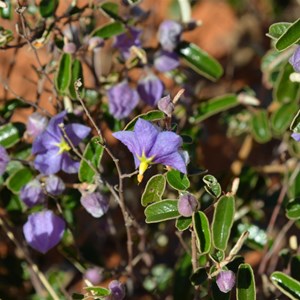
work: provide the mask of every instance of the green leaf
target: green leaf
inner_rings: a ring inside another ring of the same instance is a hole
[[[30,106],[31,105],[27,104],[22,101],[18,99],[11,99],[4,102],[0,109],[0,114],[3,118],[7,119],[11,117],[15,110],[15,109],[20,108],[29,108]]]
[[[117,20],[122,20],[118,14],[118,12],[119,8],[117,3],[109,2],[105,2],[100,6],[101,10],[105,12],[105,14],[106,14],[110,17]]]
[[[281,136],[289,127],[293,119],[293,117],[298,108],[298,107],[297,103],[293,102],[292,103],[288,103],[280,105],[278,109],[272,113],[271,120],[271,125],[273,130],[275,134]]]
[[[290,265],[291,273],[291,277],[299,281],[300,279],[300,272],[299,274],[300,266],[300,255],[295,255],[293,256],[292,256]]]
[[[33,175],[30,169],[28,168],[23,168],[19,170],[18,170],[15,172],[10,176],[8,178],[6,182],[7,188],[14,193],[16,193],[20,192],[21,188],[26,184],[32,179]]]
[[[292,220],[296,220],[300,219],[300,198],[296,198],[289,202],[286,207],[286,214],[287,218],[291,219]]]
[[[25,132],[25,125],[22,123],[15,122],[17,123],[9,123],[4,125],[0,127],[0,145],[4,147],[5,148],[9,148],[13,146],[19,142],[22,137],[24,132]]]
[[[39,7],[40,13],[44,18],[50,17],[55,15],[55,12],[59,3],[59,1],[57,0],[42,0],[40,3]]]
[[[176,228],[180,231],[183,231],[189,228],[192,223],[192,218],[190,217],[184,217],[183,216],[179,217],[176,221],[176,225],[175,223]]]
[[[272,273],[270,278],[273,284],[285,295],[291,299],[300,299],[300,282],[296,280],[291,277],[290,276],[278,271]]]
[[[210,227],[209,222],[206,216],[202,211],[199,211],[193,214],[193,226],[196,234],[197,242],[197,246],[199,250],[200,254],[205,254],[209,252],[211,247],[211,238]]]
[[[174,200],[166,199],[168,200],[163,200],[159,202],[154,203],[147,206],[144,212],[146,217],[146,223],[153,223],[174,219],[180,216],[177,206],[178,204],[178,200]]]
[[[165,176],[164,176],[160,174],[154,176],[148,181],[144,191],[141,198],[141,202],[142,206],[146,206],[150,203],[156,202],[160,201],[165,189],[166,185],[166,181]]]
[[[237,278],[236,290],[237,300],[255,300],[256,298],[256,292],[255,281],[253,271],[250,265],[248,264],[241,264],[238,269]]]
[[[89,143],[86,147],[83,155],[86,160],[90,162],[92,166],[96,169],[98,168],[103,154],[104,149],[102,145],[100,143],[100,138],[98,137],[93,137]],[[85,160],[81,160],[79,170],[78,176],[80,181],[83,182],[93,183],[94,182],[95,172],[89,165]]]
[[[56,89],[57,89],[59,93],[63,94],[68,88],[70,84],[71,80],[72,72],[71,74],[72,62],[72,58],[71,54],[67,53],[63,53],[63,54],[60,60],[56,76],[55,77],[55,81]]]
[[[280,37],[277,41],[275,45],[275,47],[278,51],[282,51],[286,49],[296,43],[297,43],[300,38],[300,19],[298,19],[293,23],[289,26],[289,27]]]
[[[72,299],[75,300],[81,300],[85,298],[86,297],[82,294],[77,293],[73,293],[72,295]]]
[[[194,286],[201,285],[208,279],[208,275],[206,271],[206,268],[202,267],[200,267],[191,275],[190,279],[192,283]]]
[[[290,74],[294,72],[293,68],[290,63],[286,63],[284,67],[282,68],[274,87],[273,94],[273,98],[277,101],[281,103],[284,103],[295,102],[298,100],[300,93],[300,83],[296,82],[292,82],[290,79]]]
[[[270,124],[268,118],[268,116],[266,110],[260,110],[256,111],[256,112],[253,116],[251,122],[251,131],[254,138],[258,143],[265,143],[271,140],[272,136],[271,133]]]
[[[172,170],[167,172],[167,180],[169,185],[173,188],[180,191],[183,191],[189,188],[190,184],[188,177],[184,174],[176,170]]]
[[[91,287],[84,287],[84,289],[88,290],[86,291],[92,292],[94,296],[101,296],[99,297],[109,296],[111,294],[110,290],[99,286],[93,286]]]
[[[82,85],[81,90],[84,85],[83,72],[82,65],[80,61],[81,60],[75,59],[72,64],[71,77],[71,79],[69,87],[69,92],[72,99],[77,99],[77,95],[76,94],[74,85],[76,81],[76,80],[81,79]]]
[[[221,194],[222,190],[220,185],[215,177],[211,175],[205,175],[202,180],[203,180],[206,185],[205,187],[204,187],[207,192],[214,197],[218,198]]]
[[[144,120],[151,121],[158,121],[165,118],[165,116],[163,112],[158,110],[153,110],[146,113],[142,114],[141,114],[137,116],[133,119],[125,126],[124,130],[133,130],[134,128],[134,126],[138,119],[140,118]]]
[[[178,45],[177,50],[178,54],[182,57],[187,64],[198,73],[209,79],[214,81],[220,78],[223,73],[223,69],[219,62],[212,57],[207,53],[196,45],[192,43],[185,42],[183,41]]]
[[[235,203],[234,196],[228,194],[221,197],[217,203],[215,204],[215,208],[212,225],[212,235],[214,244],[217,249],[225,251],[227,246],[228,240],[230,235],[234,217],[235,209]]]
[[[214,115],[223,111],[225,111],[238,105],[239,105],[239,103],[236,95],[232,94],[229,94],[214,98],[213,98],[207,101],[201,102],[199,106],[197,111],[197,115],[191,118],[191,122],[200,122]]]
[[[7,7],[5,8],[0,8],[0,16],[4,19],[11,20],[13,16],[13,13],[12,4],[10,0],[4,0],[4,3],[5,1]]]
[[[120,22],[111,22],[95,29],[92,33],[92,36],[95,37],[95,36],[100,37],[104,39],[106,39],[114,36],[119,35],[125,32],[126,30],[125,26]]]
[[[273,24],[269,27],[269,31],[266,35],[271,38],[277,40],[280,36],[284,34],[291,25],[291,23],[287,22],[278,22]]]

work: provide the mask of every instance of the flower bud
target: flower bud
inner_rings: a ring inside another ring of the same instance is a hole
[[[39,212],[29,215],[28,221],[24,224],[23,228],[23,232],[26,240],[29,245],[36,250],[44,254],[49,250],[58,244],[62,237],[65,229],[65,224],[64,220],[59,217],[49,210]]]
[[[159,110],[160,110],[165,113],[168,117],[171,117],[174,110],[174,105],[170,97],[170,95],[168,95],[162,98],[158,101],[158,106]]]
[[[161,97],[163,93],[164,89],[164,86],[162,82],[159,78],[152,74],[151,74],[138,82],[137,91],[141,99],[149,105],[151,106],[155,106],[157,102]]]
[[[51,194],[55,196],[61,195],[65,189],[65,185],[63,181],[60,177],[53,175],[49,175],[51,176],[47,177],[45,182],[46,190],[49,194]]]
[[[109,202],[107,197],[97,192],[94,193],[86,193],[82,195],[81,200],[80,199],[82,205],[86,210],[89,213],[95,218],[99,218],[105,214],[108,210],[109,206]]]
[[[28,183],[24,186],[22,188],[20,192],[20,198],[28,207],[32,207],[35,205],[43,203],[45,199],[45,195],[42,188],[41,183],[36,178]]]
[[[138,104],[139,98],[138,93],[134,90],[130,88],[127,81],[124,80],[111,88],[108,90],[109,106],[109,110],[112,115],[117,119],[119,120],[124,118],[128,116],[136,106]]]
[[[103,277],[102,275],[102,271],[101,269],[97,267],[95,267],[87,269],[84,275],[85,278],[90,281],[93,285],[97,285],[98,284],[102,281]]]
[[[289,62],[293,67],[295,71],[296,72],[300,72],[300,46],[298,46],[294,52],[294,53],[291,58],[290,56]]]
[[[227,271],[221,271],[217,276],[216,283],[221,292],[226,293],[227,293],[234,287],[235,283],[235,273],[229,270]]]
[[[1,146],[0,147],[0,176],[2,176],[5,171],[9,161],[10,161],[10,159],[5,148]]]
[[[65,44],[63,48],[63,51],[66,53],[73,54],[75,53],[77,48],[75,43],[71,42],[69,42]]]
[[[292,132],[291,136],[295,141],[300,142],[300,133],[295,133],[297,132],[293,133]]]
[[[178,55],[174,52],[170,52],[162,50],[158,52],[157,52],[154,59],[154,65],[157,70],[161,72],[166,72],[171,71],[178,67],[179,65],[179,59]]]
[[[41,134],[45,129],[47,127],[48,121],[47,117],[46,117],[42,115],[37,112],[34,113],[29,116],[26,126],[27,132],[27,133],[34,138],[35,138]]]
[[[125,298],[125,289],[122,283],[116,280],[114,280],[109,283],[108,287],[111,292],[111,300],[121,300]]]
[[[197,200],[192,194],[187,193],[180,196],[178,202],[178,210],[181,215],[185,217],[189,217],[192,216],[193,213],[198,210],[199,206],[199,202]]]
[[[103,39],[99,37],[96,36],[89,39],[88,44],[88,49],[89,51],[96,50],[102,47],[103,47],[104,43],[104,39]]]
[[[182,26],[178,22],[171,20],[167,20],[160,24],[158,32],[158,38],[161,45],[163,49],[170,52],[174,50],[177,46],[180,40],[181,32],[182,34]]]

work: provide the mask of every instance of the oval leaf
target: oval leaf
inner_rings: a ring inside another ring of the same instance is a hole
[[[206,216],[203,212],[199,211],[193,214],[193,226],[196,234],[197,242],[197,246],[199,250],[200,254],[205,254],[209,252],[211,247],[211,236],[209,222]]]
[[[22,137],[24,132],[25,132],[25,125],[22,123],[9,123],[0,127],[0,145],[4,147],[5,148],[9,148],[13,146],[19,142]]]
[[[133,130],[135,124],[139,118],[149,121],[156,121],[161,120],[165,118],[165,116],[163,112],[158,110],[153,110],[146,113],[142,114],[141,114],[137,116],[128,123],[123,130]]]
[[[26,184],[31,180],[33,176],[31,170],[28,168],[23,168],[19,170],[18,170],[15,172],[9,177],[8,178],[6,182],[7,188],[14,193],[19,193],[22,187]]]
[[[55,84],[58,91],[62,94],[67,90],[70,84],[71,80],[71,76],[72,59],[71,54],[67,53],[63,53],[63,54],[60,60],[57,73],[55,79]]]
[[[183,231],[189,228],[192,223],[192,218],[190,217],[184,217],[183,216],[179,217],[176,221],[176,225],[175,223],[176,228],[180,231]]]
[[[166,184],[166,180],[164,175],[159,174],[154,176],[148,181],[144,191],[141,198],[141,202],[142,206],[146,206],[151,203],[160,201],[165,189]]]
[[[253,271],[250,265],[248,264],[241,264],[238,269],[237,277],[236,292],[237,296],[237,300],[255,300],[256,298],[256,292],[254,276]]]
[[[217,249],[225,251],[228,241],[230,235],[231,229],[233,222],[235,210],[235,201],[232,195],[228,194],[221,197],[217,203],[216,202],[215,208],[212,225],[212,235],[214,244]]]
[[[209,79],[214,81],[218,79],[222,76],[223,72],[223,68],[222,67],[217,60],[216,60],[203,50],[194,44],[186,42],[181,42],[178,46],[177,51],[180,56],[184,59],[184,61],[188,63],[188,65],[198,73]]]
[[[77,99],[77,95],[76,94],[74,85],[77,80],[80,79],[81,79],[82,85],[82,87],[80,87],[81,91],[84,85],[83,74],[82,64],[81,64],[80,60],[77,59],[76,58],[72,64],[71,79],[69,87],[69,93],[72,99]]]
[[[110,290],[99,286],[93,286],[91,287],[86,287],[83,289],[87,289],[85,290],[92,292],[94,296],[101,296],[99,297],[109,296],[111,294]]]
[[[178,200],[172,200],[166,199],[168,200],[163,200],[159,202],[151,204],[147,206],[144,212],[146,217],[146,223],[153,223],[174,219],[180,216],[177,206],[178,204]]]
[[[286,214],[287,218],[291,219],[292,220],[296,220],[300,219],[300,198],[297,198],[289,202],[286,208]]]
[[[277,271],[272,273],[270,278],[272,282],[280,291],[291,299],[300,299],[300,282],[285,274]]]
[[[100,143],[100,138],[98,137],[93,137],[89,143],[86,147],[83,155],[86,160],[90,162],[92,166],[96,169],[98,168],[103,154],[104,149],[102,145]],[[81,160],[79,170],[78,176],[80,181],[83,182],[93,183],[94,182],[95,172],[89,165],[85,160]]]
[[[283,104],[272,114],[271,119],[271,123],[272,129],[276,135],[282,135],[289,127],[293,119],[293,117],[298,108],[298,107],[297,103],[294,102],[290,103]]]
[[[267,36],[273,39],[277,39],[287,31],[287,30],[291,25],[291,23],[287,22],[280,22],[272,24],[269,28],[269,33],[268,31]]]
[[[104,39],[106,39],[123,33],[126,31],[125,26],[120,22],[113,22],[104,25],[100,27],[95,29],[92,34],[93,38],[95,36],[100,37]]]
[[[46,18],[49,17],[54,16],[56,10],[59,2],[58,0],[42,0],[40,3],[39,7],[40,13],[42,16],[42,17]]]
[[[176,170],[172,170],[167,172],[167,180],[170,186],[177,190],[182,191],[183,191],[189,188],[190,184],[188,177],[184,174]]]
[[[220,97],[213,98],[207,101],[201,103],[198,108],[197,115],[191,118],[192,123],[193,122],[200,122],[210,117],[211,116],[239,105],[239,103],[236,95],[232,94],[227,94],[229,95],[224,95]]]
[[[253,116],[251,122],[251,131],[254,138],[258,143],[265,143],[269,141],[272,137],[267,112],[264,110],[258,110]]]
[[[218,197],[217,198],[221,195],[221,187],[217,180],[214,176],[210,175],[205,175],[203,178],[204,183],[206,184],[205,189],[208,193],[214,197]]]
[[[289,27],[280,37],[277,41],[275,45],[275,46],[278,51],[282,51],[286,49],[296,43],[300,38],[300,19],[297,20],[289,26]]]
[[[118,14],[118,9],[119,11],[118,5],[117,3],[109,2],[104,2],[100,7],[103,12],[110,17],[117,20],[121,20],[120,16]]]
[[[202,267],[200,268],[199,268],[191,275],[190,279],[192,284],[196,286],[199,285],[203,284],[208,278],[208,275],[206,271],[206,268]]]

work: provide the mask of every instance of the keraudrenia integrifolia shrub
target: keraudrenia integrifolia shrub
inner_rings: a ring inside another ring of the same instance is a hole
[[[290,57],[289,61],[291,65],[292,65],[295,71],[295,72],[299,72],[300,74],[300,46],[297,46],[297,47],[294,52],[292,56]]]
[[[139,100],[139,96],[137,92],[131,88],[126,80],[123,80],[123,81],[117,84],[108,90],[109,108],[110,113],[117,119],[122,119],[128,116],[137,105]]]
[[[8,164],[8,163],[10,160],[9,156],[5,148],[1,146],[0,147],[0,175],[1,177],[4,173]]]
[[[166,50],[161,50],[156,53],[154,59],[154,66],[158,71],[163,72],[168,72],[173,70],[178,67],[180,63],[179,60],[179,56],[174,52],[164,51]]]
[[[178,205],[178,210],[181,215],[185,217],[190,217],[195,212],[199,209],[199,203],[195,197],[191,194],[187,193],[186,194],[182,194],[179,198]]]
[[[125,298],[125,289],[122,283],[116,280],[114,280],[109,283],[108,287],[111,292],[110,298],[108,299],[113,300],[121,300]]]
[[[86,210],[87,212],[93,216],[93,217],[98,218],[102,217],[108,210],[109,206],[109,199],[105,196],[99,193],[99,192],[96,192],[92,193],[85,193],[81,196],[81,200],[80,201],[82,205]]]
[[[39,212],[29,215],[28,221],[24,224],[23,228],[23,232],[26,240],[29,245],[36,250],[44,254],[59,243],[63,235],[65,228],[65,221],[61,218],[56,215],[50,210]]]
[[[20,199],[29,207],[33,207],[34,205],[41,204],[45,201],[45,195],[43,191],[42,186],[39,180],[37,179],[33,179],[28,183],[24,186],[22,188],[20,192]]]
[[[156,106],[157,102],[161,97],[163,93],[164,90],[164,86],[162,82],[158,77],[153,74],[150,74],[138,82],[137,91],[141,99],[146,103],[151,106]]]
[[[139,168],[138,181],[141,182],[144,174],[150,164],[163,164],[178,170],[183,173],[187,173],[186,165],[182,156],[179,151],[182,144],[182,138],[173,132],[167,131],[161,131],[150,122],[139,118],[136,123],[133,131],[121,131],[113,133],[113,136],[122,142],[134,156],[135,167]]]
[[[221,292],[226,293],[227,293],[234,287],[235,283],[235,273],[230,270],[226,271],[221,271],[217,276],[216,283]]]
[[[46,175],[54,174],[61,170],[67,173],[77,173],[80,163],[72,159],[69,153],[71,149],[70,145],[67,142],[64,137],[60,127],[59,127],[67,113],[63,111],[52,118],[49,123],[45,131],[35,139],[32,149],[32,153],[36,155],[34,166],[37,170]],[[91,130],[89,127],[80,124],[74,123],[65,126],[65,130],[68,137],[72,142],[75,147],[86,137],[87,137]]]
[[[28,120],[26,126],[26,130],[27,134],[34,138],[35,138],[41,134],[45,129],[47,127],[48,121],[47,117],[44,116],[37,112],[35,112],[28,117]]]
[[[45,183],[46,191],[50,194],[56,196],[61,195],[65,189],[65,185],[62,179],[59,177],[55,175],[51,175],[46,178]]]
[[[175,50],[180,40],[181,34],[183,29],[180,23],[177,22],[172,20],[166,20],[160,24],[158,32],[158,39],[162,48],[165,50],[170,52]]]

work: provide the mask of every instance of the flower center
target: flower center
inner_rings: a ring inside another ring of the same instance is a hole
[[[62,154],[63,152],[67,152],[71,150],[71,148],[67,142],[62,138],[60,143],[57,143],[56,145],[59,149],[59,150],[58,154]]]
[[[139,172],[138,176],[137,177],[139,183],[141,183],[143,179],[143,175],[144,173],[147,169],[149,165],[150,164],[151,164],[154,158],[154,156],[153,156],[149,158],[146,157],[144,152],[143,152],[141,157],[139,156],[137,156],[140,161]]]

